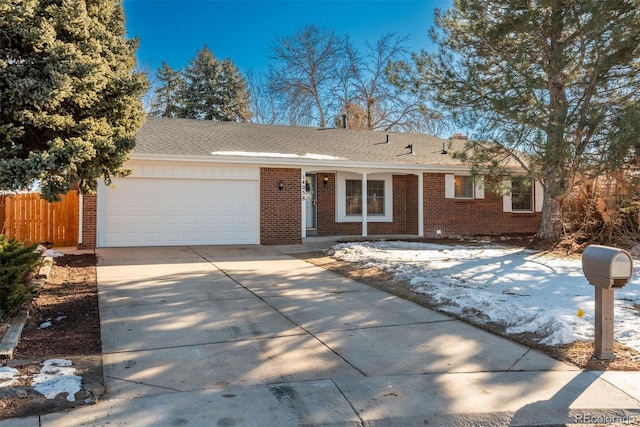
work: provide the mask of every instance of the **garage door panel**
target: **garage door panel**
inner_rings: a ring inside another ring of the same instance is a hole
[[[258,244],[258,182],[250,180],[236,181],[209,179],[163,179],[130,177],[125,179],[114,180],[115,189],[103,187],[99,188],[99,197],[101,206],[99,210],[98,245],[103,247],[116,246],[142,246],[204,244]]]

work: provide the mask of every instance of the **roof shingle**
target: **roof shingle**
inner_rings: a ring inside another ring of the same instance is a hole
[[[146,155],[163,156],[193,156],[210,159],[215,156],[299,158],[320,163],[327,160],[351,162],[415,165],[461,165],[459,161],[442,152],[443,145],[450,152],[463,149],[464,140],[448,140],[424,134],[387,132],[360,130],[319,128],[247,123],[204,121],[186,119],[147,117],[146,122],[138,132],[133,157]],[[413,144],[413,155],[406,146]]]

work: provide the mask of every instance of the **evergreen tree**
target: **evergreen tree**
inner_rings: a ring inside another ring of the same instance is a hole
[[[185,68],[183,72],[184,85],[180,91],[180,97],[183,102],[183,106],[180,116],[186,118],[223,121],[247,121],[251,116],[249,109],[249,97],[245,80],[233,63],[229,60],[219,61],[205,45],[189,63]]]
[[[640,140],[640,10],[637,0],[539,0],[524,2],[512,0],[455,0],[453,9],[436,14],[436,29],[431,30],[432,39],[439,47],[438,52],[415,55],[415,68],[399,62],[389,69],[397,84],[417,89],[441,111],[448,112],[457,125],[472,132],[477,142],[470,140],[467,151],[458,157],[472,163],[477,171],[497,175],[507,173],[505,161],[514,161],[528,170],[531,177],[541,181],[544,191],[542,219],[539,236],[556,242],[562,235],[561,203],[581,177],[621,168]]]
[[[179,117],[182,107],[182,101],[180,98],[182,91],[182,87],[184,84],[180,70],[173,70],[164,60],[161,65],[156,74],[159,84],[154,90],[154,97],[151,106],[150,114],[159,117]]]
[[[78,182],[82,191],[93,191],[98,178],[103,177],[107,183],[112,177],[127,174],[121,167],[135,143],[135,134],[145,118],[141,98],[146,89],[146,78],[134,72],[136,41],[125,39],[124,13],[120,0],[22,0],[0,2],[0,189],[15,190],[39,184],[44,198],[55,200]]]

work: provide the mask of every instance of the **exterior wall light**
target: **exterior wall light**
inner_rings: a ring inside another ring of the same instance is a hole
[[[323,180],[323,184],[325,188],[327,188],[329,183],[329,177],[327,176],[325,176]]]
[[[278,185],[278,188],[279,190],[283,190],[284,186],[284,183],[281,179]]]

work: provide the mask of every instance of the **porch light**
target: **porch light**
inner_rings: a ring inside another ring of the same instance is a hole
[[[327,188],[329,183],[329,177],[327,176],[325,176],[323,180],[323,184],[325,188]]]
[[[284,186],[284,183],[281,179],[278,185],[278,188],[279,190],[283,190]]]

